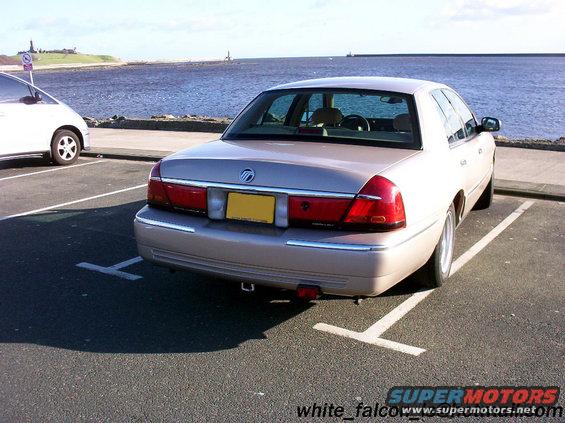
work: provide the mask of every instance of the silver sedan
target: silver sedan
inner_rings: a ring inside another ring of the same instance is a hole
[[[427,287],[440,286],[449,276],[453,253],[455,229],[471,210],[488,208],[492,200],[495,144],[491,132],[500,129],[500,121],[486,116],[480,122],[458,94],[443,84],[411,79],[365,77],[318,79],[282,85],[263,92],[244,109],[218,140],[181,151],[164,159],[153,168],[149,180],[147,204],[136,216],[134,225],[139,253],[146,260],[162,266],[207,273],[250,284],[260,284],[295,290],[300,297],[314,298],[322,293],[356,296],[372,296],[381,293],[413,273]]]

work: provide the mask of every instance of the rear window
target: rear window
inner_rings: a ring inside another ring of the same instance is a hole
[[[365,90],[327,89],[303,89],[299,90],[277,90],[264,92],[248,105],[228,129],[222,138],[229,140],[244,139],[248,140],[259,139],[282,139],[304,141],[317,141],[408,148],[419,148],[421,144],[419,140],[412,97],[405,94],[380,92]]]

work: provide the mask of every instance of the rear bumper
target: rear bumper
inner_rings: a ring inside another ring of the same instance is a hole
[[[225,221],[212,221],[206,218],[173,213],[148,207],[144,207],[136,216],[134,226],[139,253],[146,260],[162,266],[196,271],[236,280],[250,282],[294,290],[300,284],[317,285],[324,293],[344,295],[377,295],[411,274],[428,260],[441,234],[441,223],[433,222],[411,230],[405,229],[387,233],[356,233],[294,228],[282,228]]]

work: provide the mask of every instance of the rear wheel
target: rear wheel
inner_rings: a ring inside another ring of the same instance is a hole
[[[440,239],[434,250],[433,254],[428,261],[416,274],[416,276],[421,285],[427,288],[436,288],[442,285],[445,280],[449,277],[452,262],[455,236],[456,216],[455,206],[452,204],[447,212],[443,229]]]
[[[67,130],[59,130],[54,133],[51,145],[51,159],[58,165],[68,165],[74,163],[78,159],[80,152],[80,141],[78,137],[74,132]]]
[[[490,207],[492,203],[494,192],[494,173],[493,173],[489,182],[487,186],[475,205],[474,204],[473,210],[482,210],[486,209]]]

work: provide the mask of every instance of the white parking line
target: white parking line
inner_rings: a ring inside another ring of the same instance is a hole
[[[119,263],[112,266],[111,267],[112,269],[116,269],[116,270],[124,268],[142,261],[143,259],[139,256],[133,258]]]
[[[40,174],[57,171],[70,169],[78,167],[101,163],[105,162],[105,160],[98,160],[96,161],[91,161],[74,165],[68,166],[55,167],[50,169],[39,171],[22,174],[1,178],[0,177],[0,181],[2,181],[19,178],[29,176]]]
[[[58,204],[42,208],[29,211],[7,216],[0,217],[0,221],[8,220],[13,218],[26,216],[34,214],[75,204],[109,196],[133,190],[147,187],[147,183],[139,185],[114,191],[106,193],[84,198],[72,201]]]
[[[136,280],[144,278],[139,275],[137,275],[119,270],[142,261],[143,259],[139,256],[135,257],[124,261],[108,267],[105,267],[85,262],[78,263],[76,266],[82,268],[118,277],[129,280]]]
[[[420,348],[380,338],[381,335],[403,317],[418,304],[431,294],[435,289],[416,292],[394,309],[362,333],[323,323],[318,323],[312,328],[322,331],[390,349],[417,356],[427,350]],[[521,205],[494,228],[457,259],[453,262],[450,274],[450,277],[459,270],[527,210],[535,202],[531,200],[525,202]]]
[[[82,268],[110,275],[119,277],[123,279],[131,280],[135,280],[142,279],[142,276],[137,275],[117,270],[111,267],[104,267],[89,263],[83,262],[78,264],[75,266]]]

